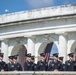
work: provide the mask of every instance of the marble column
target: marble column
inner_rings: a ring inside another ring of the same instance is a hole
[[[8,39],[4,39],[6,40],[2,40],[1,43],[1,52],[4,53],[4,58],[2,59],[6,62],[8,62]]]
[[[59,37],[59,56],[63,56],[64,58],[64,63],[67,59],[67,34],[63,33],[65,34],[60,34]]]
[[[28,36],[27,43],[28,47],[27,52],[33,54],[31,55],[35,55],[35,37],[33,36],[29,37]]]

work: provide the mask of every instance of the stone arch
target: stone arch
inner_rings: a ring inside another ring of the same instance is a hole
[[[71,46],[70,51],[71,52],[75,52],[76,46],[76,41],[74,41]]]
[[[74,54],[74,59],[76,62],[76,40],[74,41],[73,42],[71,46],[70,51],[71,52],[75,53]]]
[[[53,53],[59,53],[59,50],[57,45],[54,41],[53,43],[52,48],[50,52],[50,56],[52,56]]]
[[[40,46],[38,50],[38,57],[39,55],[39,54],[46,51],[48,49],[46,49],[48,45],[52,46],[51,45],[53,46],[53,44],[55,44],[57,48],[58,51],[58,44],[56,42],[47,40],[48,41],[43,42]],[[49,52],[50,54],[51,52],[52,47],[51,48]],[[39,56],[38,59],[40,59]],[[54,52],[53,51],[53,53],[54,53]]]
[[[49,43],[47,42],[45,42],[41,44],[39,48],[38,53],[39,54],[45,51],[43,50],[45,49],[47,44]]]
[[[21,65],[23,69],[23,65],[26,59],[25,54],[27,54],[27,50],[25,46],[23,44],[19,43],[17,43],[13,48],[11,54],[11,55],[15,55],[18,54],[19,55],[17,61],[18,59],[18,61]]]

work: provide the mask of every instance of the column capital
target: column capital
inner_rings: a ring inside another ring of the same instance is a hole
[[[0,38],[0,41],[8,42],[9,40],[10,39],[6,39]]]
[[[28,49],[28,53],[32,53],[30,54],[34,55],[35,49],[35,37],[33,36],[29,36],[28,38],[27,36],[27,41]]]
[[[5,38],[0,38],[0,41],[3,41],[4,39]]]
[[[33,39],[37,36],[32,35],[28,35],[23,37],[29,38],[33,38]]]
[[[3,39],[0,41],[8,42],[10,40],[8,39]]]
[[[65,35],[65,36],[69,34],[66,32],[55,32],[55,34],[60,35]]]

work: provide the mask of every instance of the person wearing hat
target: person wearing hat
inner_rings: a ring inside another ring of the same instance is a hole
[[[14,69],[13,58],[13,56],[9,56],[8,59],[9,57],[9,63],[7,63],[8,69],[8,71],[13,71]]]
[[[36,71],[36,64],[34,62],[35,57],[33,56],[31,56],[31,60],[32,66],[32,71]]]
[[[41,60],[37,62],[37,71],[46,71],[46,67],[47,69],[46,64],[45,57],[45,53],[41,53],[40,56]]]
[[[63,58],[65,57],[59,57],[59,61],[61,62],[61,70],[59,71],[65,71],[65,64],[63,62]]]
[[[53,61],[53,57],[49,57],[48,65],[49,67],[49,64]]]
[[[15,71],[22,71],[22,69],[21,64],[17,62],[17,56],[19,55],[14,55],[13,58],[14,70]]]
[[[48,69],[48,71],[60,71],[61,69],[61,63],[62,62],[58,61],[58,53],[54,53],[53,56],[53,61],[49,64]]]
[[[76,64],[73,57],[74,57],[74,53],[70,53],[68,54],[69,58],[70,59],[65,62],[66,71],[75,71],[75,64]]]
[[[47,69],[49,72],[48,68],[51,63],[52,63],[53,59],[53,57],[49,57],[48,65]]]
[[[3,61],[3,57],[4,53],[0,53],[0,71],[7,71],[8,69],[7,64]]]
[[[32,71],[32,66],[31,57],[31,53],[27,53],[29,54],[26,54],[26,60],[24,64],[24,71]]]

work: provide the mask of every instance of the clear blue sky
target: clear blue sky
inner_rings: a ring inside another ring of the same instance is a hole
[[[16,12],[20,11],[29,10],[40,8],[46,7],[57,6],[61,5],[74,4],[76,3],[76,0],[0,0],[0,15],[3,14],[7,13],[5,11],[7,8],[9,11],[9,13]]]
[[[58,49],[55,43],[54,43],[51,50],[50,56],[52,56],[52,54],[57,53],[58,53]]]

